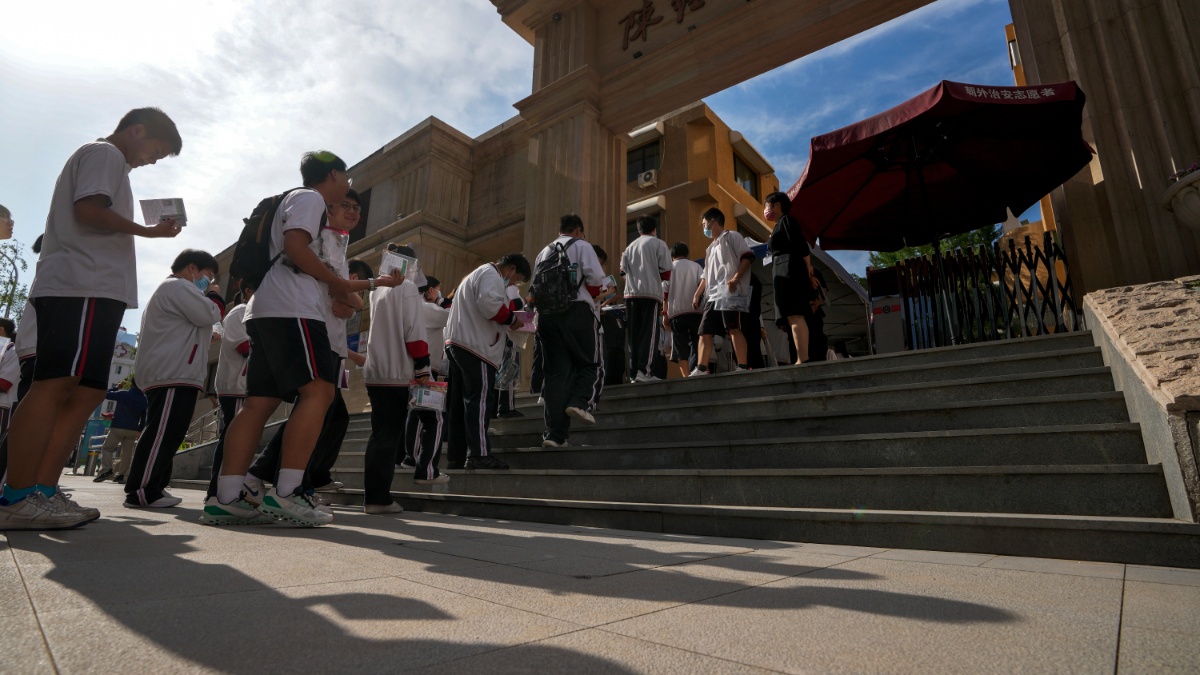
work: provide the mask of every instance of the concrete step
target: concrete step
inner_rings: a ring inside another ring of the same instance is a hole
[[[770,409],[778,414],[800,415],[830,411],[850,411],[899,405],[919,405],[1021,398],[1027,396],[1056,396],[1108,392],[1115,390],[1111,372],[1105,367],[1046,373],[998,376],[827,391],[804,391],[803,386],[788,386],[789,394],[772,387],[768,392],[741,388],[731,391],[700,391],[690,394],[632,396],[613,401],[602,398],[597,420],[622,419],[624,424],[654,417],[656,413],[668,410],[691,410],[707,417],[717,394],[722,406],[748,406],[757,412]],[[523,422],[541,419],[542,407],[528,408],[524,417],[495,419],[491,425],[498,430],[517,428]]]
[[[889,368],[833,373],[807,366],[791,366],[744,373],[727,373],[702,377],[610,386],[605,387],[601,400],[603,410],[620,410],[630,405],[651,405],[664,401],[681,404],[710,400],[714,390],[731,397],[787,395],[945,382],[969,379],[993,378],[998,379],[1037,374],[1049,377],[1059,373],[1089,369],[1105,369],[1099,349],[1095,347],[1056,352],[1024,354],[988,359],[932,364],[901,365]],[[541,410],[536,397],[523,395],[517,398],[517,409],[528,414],[529,410]],[[1113,384],[1109,375],[1109,390]]]
[[[1200,568],[1200,525],[1164,518],[1142,518],[992,513],[946,513],[858,509],[772,508],[544,499],[479,496],[404,490],[405,484],[397,482],[393,495],[407,510],[495,519],[685,535],[710,536],[893,548],[905,548],[1194,568]],[[362,490],[349,489],[324,496],[341,505],[362,505]],[[204,490],[204,481],[172,481],[172,488]]]
[[[683,441],[704,442],[717,438],[735,440],[976,429],[985,428],[1042,427],[1070,424],[1110,424],[1130,421],[1120,392],[1094,393],[986,401],[973,401],[916,406],[898,405],[855,410],[792,414],[789,402],[776,400],[724,401],[716,404],[624,413],[599,414],[595,425],[572,424],[570,441],[575,445],[601,445],[666,443]],[[492,437],[496,450],[540,446],[544,424],[540,418],[519,418],[492,425],[498,429]]]
[[[1134,465],[1110,465],[825,469],[600,471],[532,470],[488,471],[449,471],[451,482],[437,491],[446,493],[542,499],[797,508],[912,510],[944,512],[1031,513],[1165,518],[1173,515],[1160,466]],[[361,487],[362,470],[335,469],[335,478],[350,488]],[[398,488],[407,484],[407,472],[394,483]]]
[[[1059,464],[1138,464],[1146,461],[1139,425],[1130,423],[1051,427],[992,429],[743,440],[583,446],[560,448],[509,448],[498,454],[515,469],[632,470],[674,469],[724,469],[912,467]],[[363,469],[365,442],[345,443],[337,461],[340,468]]]

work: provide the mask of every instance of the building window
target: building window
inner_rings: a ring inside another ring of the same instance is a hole
[[[759,199],[758,184],[758,176],[750,166],[736,154],[733,155],[734,173],[735,182],[739,185],[756,200]]]
[[[351,231],[349,241],[352,244],[362,239],[366,236],[368,228],[367,224],[369,212],[371,189],[367,189],[359,194],[361,204],[360,223],[355,229]]]
[[[627,154],[627,183],[637,180],[639,175],[645,171],[658,169],[660,160],[660,141],[655,141],[631,150]]]

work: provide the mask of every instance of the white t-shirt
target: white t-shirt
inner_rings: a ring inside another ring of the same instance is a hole
[[[110,199],[112,211],[132,221],[134,210],[129,174],[132,168],[118,148],[104,139],[80,147],[66,163],[56,183],[46,224],[42,247],[29,297],[83,297],[106,298],[124,302],[129,309],[138,306],[134,235],[116,233],[83,224],[76,220],[73,209],[76,202],[88,196],[103,195]]]
[[[12,342],[9,342],[0,354],[0,379],[7,381],[10,385],[8,392],[0,392],[0,408],[11,408],[15,401],[20,381],[20,365],[15,346]]]
[[[742,234],[726,228],[722,234],[711,242],[707,249],[703,275],[706,286],[706,301],[716,302],[730,295],[726,283],[739,269],[743,256],[752,253]],[[740,280],[734,296],[741,297],[749,297],[751,292],[749,273]],[[719,305],[716,309],[725,309]]]
[[[244,396],[246,392],[246,379],[248,358],[236,350],[238,346],[249,339],[244,323],[246,305],[242,304],[230,309],[223,321],[223,332],[214,387],[218,396]]]
[[[314,277],[297,270],[287,263],[285,254],[270,269],[248,304],[245,320],[260,318],[301,318],[324,322],[326,318],[327,288]],[[272,224],[269,254],[272,259],[283,252],[284,232],[298,229],[309,233],[312,240],[310,247],[316,250],[320,238],[322,217],[327,209],[324,200],[319,193],[307,188],[290,193],[280,205]]]

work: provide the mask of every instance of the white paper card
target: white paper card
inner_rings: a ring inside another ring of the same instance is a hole
[[[157,199],[139,200],[143,212],[144,222],[147,226],[153,226],[168,218],[176,218],[178,226],[185,226],[187,219],[183,198],[168,198],[166,199]]]

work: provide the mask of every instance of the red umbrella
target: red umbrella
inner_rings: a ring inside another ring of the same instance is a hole
[[[865,250],[892,251],[1002,222],[1007,218],[1006,209],[1018,215],[1090,163],[1093,151],[1082,138],[1081,123],[1085,97],[1074,82],[1023,87],[981,86],[942,81],[939,85],[898,106],[867,119],[811,140],[810,158],[802,176],[789,191],[792,202],[790,213],[799,221],[808,240],[827,250]]]

